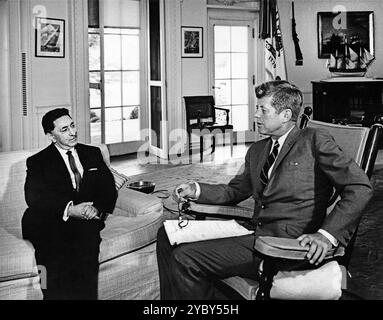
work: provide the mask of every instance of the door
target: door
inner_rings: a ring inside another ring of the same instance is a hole
[[[235,20],[225,19],[210,19],[209,24],[209,35],[212,40],[213,45],[209,50],[211,64],[210,71],[210,85],[211,93],[215,98],[216,106],[228,109],[230,110],[230,123],[233,125],[236,139],[238,143],[244,142],[255,141],[256,135],[254,131],[253,123],[254,107],[255,103],[254,86],[256,83],[256,41],[254,36],[255,32],[255,19],[247,19],[248,13],[244,19],[239,18]],[[225,118],[224,112],[217,113],[217,121],[224,122]]]
[[[165,85],[165,76],[164,31],[164,0],[148,0],[148,24],[149,42],[148,46],[149,50],[149,59],[148,63],[149,67],[148,78],[149,86],[148,99],[150,107],[149,114],[149,126],[150,130],[149,141],[149,149],[150,153],[164,159],[168,159],[167,127],[167,123]]]

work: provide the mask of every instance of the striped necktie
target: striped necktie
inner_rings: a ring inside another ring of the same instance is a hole
[[[76,191],[78,192],[80,187],[81,179],[82,179],[81,176],[80,172],[79,172],[75,162],[75,160],[73,156],[71,151],[67,151],[67,153],[66,153],[68,156],[70,166],[73,173],[75,177],[76,187]]]
[[[263,188],[265,187],[268,181],[268,172],[271,167],[274,163],[276,158],[277,158],[279,145],[278,140],[276,140],[273,147],[272,151],[269,155],[266,162],[265,163],[261,172],[260,178]]]

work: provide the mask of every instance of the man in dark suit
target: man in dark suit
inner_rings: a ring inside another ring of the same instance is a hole
[[[43,288],[44,299],[97,299],[98,261],[100,239],[100,232],[104,227],[105,215],[113,211],[117,197],[113,175],[104,162],[99,148],[77,143],[77,131],[74,123],[67,109],[61,108],[47,112],[42,119],[42,125],[45,133],[53,143],[38,153],[27,159],[27,175],[25,185],[25,197],[28,207],[22,218],[23,237],[31,241],[34,247],[37,264],[45,267],[47,276],[46,289]]]
[[[372,188],[368,178],[352,159],[342,152],[328,132],[307,127],[301,130],[295,125],[302,105],[302,93],[297,87],[285,81],[272,81],[260,85],[255,90],[258,101],[255,117],[259,132],[271,137],[252,144],[246,155],[244,171],[235,177],[226,185],[189,182],[176,187],[173,197],[177,200],[190,200],[207,204],[236,204],[252,196],[255,202],[254,213],[248,228],[255,231],[255,236],[275,236],[299,239],[302,246],[309,244],[310,248],[307,257],[308,263],[317,266],[322,262],[330,247],[341,245],[346,246],[354,232],[363,210],[372,195]],[[213,280],[234,276],[239,276],[257,279],[260,260],[254,253],[254,234],[250,235],[183,244],[172,248],[163,227],[158,232],[157,251],[162,299],[210,299],[213,295]],[[327,204],[334,187],[340,194],[341,198],[330,213],[326,215]]]

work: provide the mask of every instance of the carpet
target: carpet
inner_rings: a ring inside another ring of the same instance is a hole
[[[374,188],[374,196],[366,208],[360,223],[357,237],[349,269],[352,277],[348,282],[349,290],[352,292],[365,299],[383,299],[383,166],[376,166],[371,181]],[[244,162],[243,159],[231,159],[224,162],[218,163],[211,162],[189,165],[183,165],[166,169],[158,170],[154,172],[130,176],[129,182],[132,182],[141,180],[152,181],[156,183],[156,190],[167,190],[172,193],[174,187],[185,181],[190,180],[212,183],[226,183],[239,172]],[[164,205],[172,209],[176,209],[175,203],[170,199],[164,199]],[[240,204],[252,208],[252,198]]]
[[[243,158],[239,159],[233,158],[222,162],[212,162],[200,163],[189,165],[182,165],[166,169],[157,170],[154,172],[135,175],[129,177],[129,183],[139,181],[141,180],[154,182],[156,184],[155,191],[165,190],[172,194],[174,188],[184,182],[192,180],[197,182],[214,183],[227,183],[236,175],[243,170],[244,160]],[[168,209],[173,210],[177,210],[177,205],[170,197],[165,199],[164,200],[164,206]],[[253,208],[254,201],[251,198],[237,204],[242,207]]]

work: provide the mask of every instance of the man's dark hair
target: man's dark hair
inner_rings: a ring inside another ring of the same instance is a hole
[[[54,121],[59,118],[66,115],[70,117],[71,119],[68,109],[64,108],[57,108],[48,112],[43,116],[42,120],[42,124],[44,131],[45,134],[49,133],[54,130],[55,124],[54,126]]]
[[[300,89],[287,81],[283,80],[276,80],[263,83],[255,88],[255,94],[258,99],[266,97],[272,97],[271,101],[271,105],[275,108],[278,114],[286,109],[290,109],[292,113],[292,120],[297,121],[303,102],[303,95]]]

